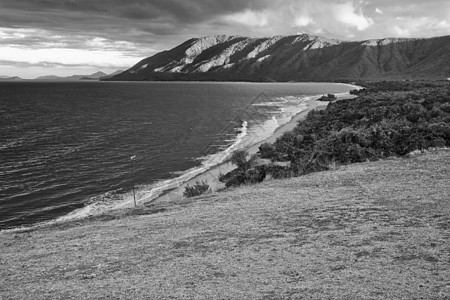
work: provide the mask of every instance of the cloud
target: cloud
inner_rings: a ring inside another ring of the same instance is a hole
[[[214,34],[233,34],[237,32],[244,35],[290,34],[296,33],[296,27],[302,27],[302,31],[313,32],[323,31],[334,37],[346,37],[345,30],[354,34],[356,38],[382,37],[392,33],[393,26],[403,26],[395,23],[395,16],[418,18],[427,16],[441,22],[450,18],[450,11],[446,0],[432,0],[425,2],[417,0],[373,0],[369,1],[349,0],[345,1],[339,0],[199,0],[106,0],[99,1],[85,0],[1,0],[0,5],[0,26],[18,29],[30,28],[50,31],[55,35],[79,35],[131,42],[146,47],[150,47],[161,50],[175,45],[190,37]],[[423,36],[445,34],[446,25],[433,27],[423,26],[420,30]]]
[[[431,26],[433,29],[444,30],[450,31],[450,24],[448,20],[437,20],[431,24]]]
[[[84,65],[93,66],[101,66],[113,68],[121,68],[133,65],[136,61],[136,57],[131,57],[118,51],[108,51],[90,50],[76,49],[54,48],[30,49],[21,47],[7,46],[0,46],[1,59],[2,61],[21,62],[31,64],[41,65],[46,63],[51,64],[71,65],[76,66]]]
[[[397,17],[395,24],[392,28],[393,32],[396,36],[405,37],[420,37],[421,33],[424,29],[432,31],[450,31],[450,23],[446,20],[441,20],[436,18],[428,17],[413,18],[411,17]]]
[[[300,27],[304,27],[310,24],[314,23],[314,20],[310,17],[306,15],[302,15],[298,17],[297,17],[294,22],[295,26]]]
[[[396,25],[392,27],[393,33],[394,31],[395,36],[404,37],[410,37],[411,33],[407,28],[403,28],[397,25]]]
[[[268,25],[268,19],[265,13],[261,12],[256,12],[249,10],[244,10],[246,11],[236,13],[229,15],[224,16],[224,20],[228,22],[233,23],[241,24],[246,26],[255,27],[263,27]]]
[[[349,26],[356,27],[358,31],[363,31],[373,24],[373,19],[366,17],[361,13],[356,13],[352,2],[347,2],[340,4],[334,4],[334,10],[335,14],[334,17],[339,21]]]
[[[84,0],[0,0],[0,47],[10,47],[24,51],[40,50],[41,60],[48,59],[48,63],[55,63],[50,54],[43,57],[44,50],[55,55],[63,55],[70,52],[83,57],[89,67],[92,63],[109,63],[97,56],[96,62],[89,60],[90,51],[101,53],[115,61],[117,65],[131,64],[158,51],[169,49],[190,38],[215,34],[243,35],[252,36],[291,35],[299,32],[321,35],[331,38],[359,40],[388,37],[424,37],[448,35],[450,31],[450,8],[446,0],[369,0],[214,0],[105,0],[99,1]],[[0,51],[0,60],[5,61],[6,52]],[[55,52],[57,49],[66,49],[66,52]],[[21,58],[23,60],[33,61],[32,58]],[[21,53],[33,56],[32,52]],[[82,63],[81,57],[77,63]]]

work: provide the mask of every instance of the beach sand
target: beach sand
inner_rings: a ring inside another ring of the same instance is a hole
[[[235,166],[227,160],[195,175],[189,174],[184,174],[176,179],[171,179],[161,183],[159,187],[153,187],[149,190],[143,189],[137,190],[135,196],[137,207],[147,206],[155,203],[176,202],[184,198],[183,193],[187,185],[193,186],[198,181],[206,181],[213,193],[225,187],[224,183],[220,182],[218,178],[221,174],[225,174],[233,170]],[[107,201],[96,202],[59,218],[55,220],[49,221],[36,226],[46,225],[56,223],[66,222],[71,220],[82,219],[87,217],[101,215],[111,211],[133,208],[135,200],[132,191],[121,196],[119,195],[113,197]],[[316,109],[316,110],[325,109],[329,102],[318,101],[321,95],[316,95],[303,98],[301,104],[307,107],[299,113],[295,115],[287,122],[278,127],[268,138],[256,143],[236,149],[245,149],[251,155],[257,153],[261,144],[266,143],[272,143],[283,134],[294,129],[299,121],[305,118],[309,111]],[[335,94],[338,100],[349,99],[357,97],[348,93]],[[345,84],[349,86],[349,90],[363,88],[355,85]]]
[[[219,190],[225,187],[224,183],[220,182],[218,178],[221,174],[225,174],[236,168],[230,161],[226,161],[200,174],[185,182],[178,184],[173,188],[164,192],[160,195],[152,199],[146,198],[141,198],[145,200],[138,200],[138,205],[144,205],[150,203],[175,201],[180,200],[184,197],[183,193],[187,185],[194,185],[196,181],[206,181],[210,187],[212,192]],[[310,111],[316,109],[316,110],[325,109],[329,102],[315,100],[321,96],[310,96],[305,99],[305,104],[307,108],[291,118],[291,120],[285,124],[278,127],[270,137],[260,142],[254,144],[245,149],[250,155],[257,153],[261,144],[266,143],[272,143],[286,132],[293,130],[299,122],[305,118]],[[357,97],[348,93],[347,93],[336,94],[337,100],[350,99]]]

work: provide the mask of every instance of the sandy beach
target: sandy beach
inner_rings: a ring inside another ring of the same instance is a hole
[[[156,203],[162,203],[182,200],[184,198],[183,193],[187,185],[194,185],[196,181],[206,181],[210,187],[211,191],[215,192],[225,187],[224,183],[220,182],[218,178],[221,174],[225,174],[231,171],[236,167],[227,160],[211,167],[204,171],[194,168],[193,170],[194,174],[187,171],[177,178],[164,181],[157,187],[151,186],[150,189],[144,187],[136,190],[135,198],[137,207],[147,206]],[[101,215],[110,211],[133,208],[135,201],[132,192],[119,196],[113,196],[106,201],[95,202],[60,218],[46,223],[57,223],[64,222],[76,219],[80,219],[91,216]],[[316,109],[325,109],[329,102],[320,101],[316,100],[322,95],[314,95],[300,99],[301,103],[305,108],[285,123],[280,125],[269,137],[252,144],[237,148],[234,150],[244,149],[251,155],[257,153],[260,145],[267,142],[272,143],[285,132],[290,131],[296,126],[298,122],[305,118],[309,111]],[[349,99],[357,97],[348,93],[336,93],[337,100]],[[362,87],[346,84],[351,89],[359,89]]]

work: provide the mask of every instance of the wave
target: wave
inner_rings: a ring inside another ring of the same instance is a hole
[[[278,97],[272,102],[259,103],[255,106],[276,106],[271,103],[277,103],[279,108],[271,118],[259,122],[255,122],[250,126],[247,121],[242,120],[240,128],[235,129],[238,134],[232,139],[224,140],[231,143],[225,148],[216,153],[197,158],[202,161],[200,165],[187,170],[171,173],[178,175],[174,178],[155,182],[150,185],[139,186],[136,191],[136,203],[139,205],[150,202],[159,197],[166,192],[177,188],[188,181],[218,165],[226,161],[235,150],[245,148],[263,141],[267,139],[281,126],[289,122],[293,116],[306,109],[305,101],[313,99],[312,97],[298,96],[287,96],[285,97]],[[121,195],[113,195],[109,192],[94,199],[91,203],[85,206],[57,219],[56,222],[61,222],[75,219],[79,219],[94,215],[98,215],[108,211],[135,207],[132,191]]]
[[[278,97],[273,100],[275,101],[269,101],[257,103],[253,103],[252,106],[273,106],[277,107],[285,105],[288,101],[288,100],[283,97]]]
[[[238,134],[235,138],[232,144],[225,149],[214,154],[212,154],[199,158],[202,162],[200,166],[189,169],[180,175],[178,177],[160,182],[147,191],[143,191],[144,194],[139,197],[138,203],[144,203],[153,200],[166,191],[177,187],[198,175],[223,162],[236,150],[242,147],[242,143],[248,132],[248,121],[242,121],[241,127],[237,130]]]
[[[151,201],[157,198],[162,194],[167,191],[178,187],[196,176],[205,172],[211,168],[224,162],[236,150],[243,147],[244,138],[248,135],[248,121],[242,121],[241,127],[236,130],[238,133],[233,140],[232,144],[217,153],[205,156],[200,158],[202,160],[201,165],[178,173],[179,175],[175,178],[159,181],[150,185],[139,186],[136,191],[136,203],[140,205]],[[134,207],[134,201],[133,194],[129,192],[122,194],[112,191],[91,199],[89,204],[82,208],[76,210],[51,222],[62,222],[70,220],[79,219],[94,215],[98,215],[108,211]]]
[[[150,202],[166,192],[179,187],[184,183],[220,164],[226,161],[233,151],[251,146],[263,141],[270,137],[277,129],[290,121],[296,115],[307,108],[306,102],[317,98],[321,95],[316,95],[312,96],[291,96],[279,97],[266,102],[253,104],[253,106],[273,106],[278,108],[270,118],[264,121],[256,122],[253,119],[251,125],[246,121],[242,121],[240,128],[236,129],[237,135],[232,139],[224,141],[232,143],[216,153],[200,157],[201,163],[200,165],[184,171],[174,172],[172,173],[178,176],[174,178],[163,180],[148,185],[138,186],[136,193],[136,202],[140,205]],[[55,222],[61,222],[75,219],[79,219],[94,215],[99,215],[108,211],[134,207],[134,201],[132,192],[120,193],[109,192],[97,197],[87,205],[68,214],[59,218]],[[350,93],[336,93],[335,96],[346,96]]]

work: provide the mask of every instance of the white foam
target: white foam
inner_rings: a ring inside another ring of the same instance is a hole
[[[274,116],[263,123],[252,128],[250,137],[248,141],[247,146],[253,145],[263,141],[269,138],[275,131],[280,125],[279,119],[274,115]]]
[[[141,204],[152,200],[166,191],[177,187],[189,180],[215,166],[223,162],[236,150],[243,146],[242,143],[248,131],[248,123],[245,121],[243,121],[239,133],[236,137],[231,145],[225,149],[217,153],[200,158],[203,160],[201,166],[195,167],[188,170],[183,173],[179,176],[173,179],[166,180],[153,187],[149,190],[142,192],[141,193],[137,202]]]
[[[275,99],[276,101],[265,102],[259,103],[255,103],[251,105],[253,106],[273,106],[277,107],[284,106],[286,103],[288,101],[282,98],[278,98],[280,99]]]
[[[336,85],[340,85],[349,86],[352,90],[354,89],[359,90],[365,88],[354,84],[353,82],[352,84],[346,83],[332,83]],[[349,93],[347,92],[345,93],[338,93],[340,94],[349,95]]]
[[[256,144],[265,140],[271,136],[279,127],[287,123],[297,114],[307,108],[305,101],[316,98],[317,96],[304,97],[304,96],[287,96],[274,99],[276,101],[256,104],[253,104],[257,106],[277,106],[281,108],[275,115],[261,124],[254,124],[250,129],[248,122],[243,121],[241,128],[238,129],[239,134],[232,139],[226,140],[232,144],[217,153],[198,158],[202,160],[201,166],[194,167],[183,172],[177,172],[177,177],[170,179],[159,181],[148,186],[143,186],[136,191],[136,201],[139,206],[157,198],[166,191],[176,188],[195,177],[220,164],[227,160],[234,151],[243,148]],[[81,218],[92,215],[97,215],[107,211],[128,208],[132,208],[134,204],[133,194],[130,192],[123,195],[122,201],[94,203],[73,212],[56,220],[62,221]]]
[[[238,134],[233,140],[231,145],[219,152],[202,158],[202,163],[200,166],[192,168],[183,172],[177,172],[178,176],[172,179],[162,180],[147,186],[139,187],[136,191],[136,202],[139,206],[156,198],[166,191],[177,187],[198,175],[223,162],[230,156],[232,152],[242,147],[243,147],[242,143],[248,132],[248,123],[244,120]],[[55,222],[62,222],[70,220],[79,219],[94,215],[99,215],[108,211],[134,207],[134,200],[132,192],[127,193],[122,195],[122,199],[111,201],[107,201],[95,202],[73,212],[59,218]]]
[[[271,136],[279,127],[284,125],[290,121],[296,115],[307,108],[306,102],[313,99],[318,99],[320,95],[312,96],[291,96],[279,97],[270,102],[252,104],[256,106],[277,106],[281,108],[273,117],[260,124],[254,124],[250,129],[247,122],[243,120],[239,133],[234,139],[230,140],[231,145],[222,150],[217,153],[203,157],[201,165],[182,172],[177,172],[178,176],[176,178],[159,181],[148,186],[139,187],[136,192],[136,201],[138,205],[151,201],[155,199],[166,191],[176,188],[196,176],[205,172],[211,168],[222,163],[227,160],[233,151],[253,145],[262,142]],[[122,199],[113,201],[105,201],[93,203],[48,223],[59,222],[87,217],[93,215],[98,215],[108,211],[134,207],[134,201],[132,191],[122,195]],[[349,93],[335,93],[338,98],[349,95]],[[361,87],[354,85],[344,84],[356,89],[360,89]]]

